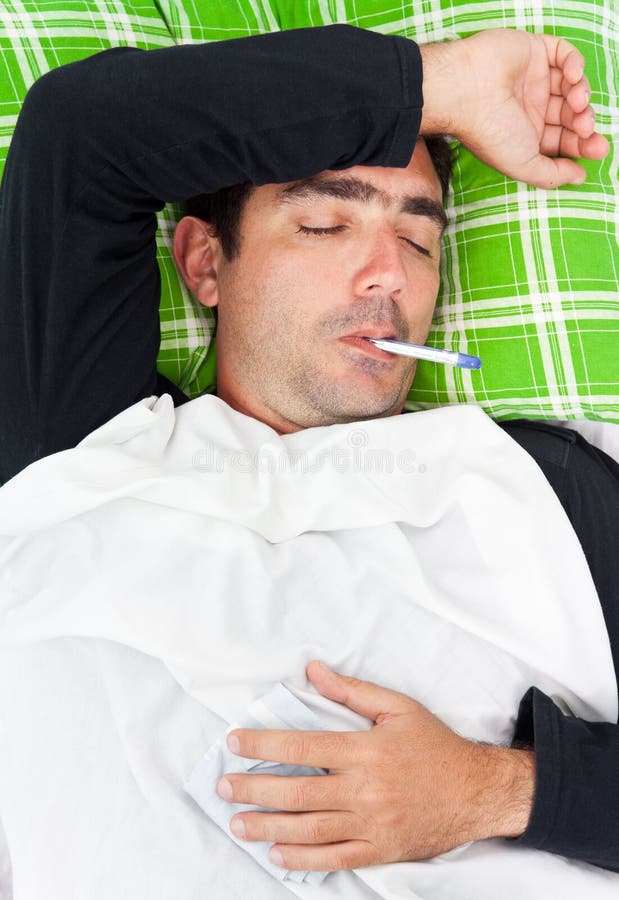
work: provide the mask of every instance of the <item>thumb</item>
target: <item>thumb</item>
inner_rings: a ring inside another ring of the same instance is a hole
[[[551,158],[540,154],[519,169],[518,173],[512,173],[512,177],[539,188],[550,189],[569,184],[581,184],[585,181],[586,173],[583,167],[572,160],[564,158]]]
[[[306,667],[307,674],[312,683],[321,694],[348,707],[363,716],[376,722],[392,715],[397,715],[410,710],[411,699],[402,693],[379,686],[373,683],[338,673],[328,668],[318,660],[312,660]]]

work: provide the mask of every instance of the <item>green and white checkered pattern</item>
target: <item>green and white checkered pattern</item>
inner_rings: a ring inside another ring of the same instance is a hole
[[[589,418],[619,422],[619,276],[617,147],[604,162],[585,162],[588,178],[584,186],[545,192],[509,181],[460,148],[448,208],[450,223],[445,236],[441,291],[429,344],[481,355],[484,366],[479,373],[421,362],[406,408],[418,409],[456,402],[476,402],[495,418]],[[276,30],[341,22],[425,41],[462,37],[485,28],[506,27],[560,34],[576,45],[585,55],[599,129],[616,144],[619,134],[619,50],[617,0],[504,0],[500,3],[477,0],[405,0],[397,5],[384,0],[221,0],[204,5],[197,0],[127,2],[72,0],[0,0],[0,167],[4,160],[21,102],[30,84],[48,69],[119,44],[149,48],[234,38]],[[210,310],[195,303],[179,277],[171,254],[173,230],[183,211],[181,205],[170,205],[159,214],[158,259],[162,277],[160,370],[192,396],[215,388],[214,319]]]

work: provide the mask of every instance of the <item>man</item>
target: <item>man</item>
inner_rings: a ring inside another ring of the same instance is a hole
[[[48,74],[30,90],[14,135],[3,182],[0,227],[3,237],[1,339],[4,389],[0,403],[0,476],[5,481],[38,458],[65,449],[139,399],[168,390],[179,405],[186,399],[156,373],[159,283],[154,251],[154,212],[164,204],[250,182],[239,217],[238,252],[227,252],[220,230],[192,215],[180,221],[173,248],[181,275],[200,302],[218,308],[218,396],[230,406],[284,434],[316,426],[399,414],[414,376],[415,363],[365,346],[363,336],[394,336],[422,344],[427,335],[437,294],[443,187],[421,135],[453,134],[490,164],[513,176],[544,187],[583,182],[583,170],[565,156],[603,158],[609,146],[595,131],[581,55],[563,40],[520,33],[492,32],[447,45],[417,48],[412,42],[337,26],[204,46],[175,48],[147,53],[120,47]],[[572,722],[559,753],[573,761],[592,730],[597,738],[595,764],[574,779],[574,808],[550,841],[542,828],[552,801],[547,783],[538,779],[534,814],[535,757],[544,744],[536,718],[536,751],[504,748],[463,763],[462,744],[452,741],[447,773],[430,772],[441,798],[448,797],[463,770],[474,773],[496,834],[609,867],[618,867],[617,840],[603,845],[590,830],[574,835],[574,824],[594,793],[600,820],[614,828],[616,804],[605,782],[618,739],[615,725]],[[250,839],[328,845],[317,850],[283,847],[287,868],[341,868],[374,864],[388,858],[360,853],[324,857],[336,832],[307,831],[312,806],[280,837],[259,813],[245,817]],[[448,828],[449,804],[437,819],[429,801],[426,821],[413,846],[403,828],[386,836],[404,859],[425,858],[464,841],[469,835]],[[533,713],[553,706],[548,697],[527,696],[516,732],[533,746]],[[46,124],[51,104],[63,109],[64,126],[51,142]],[[565,473],[546,445],[537,457]],[[445,727],[432,716],[427,726],[433,740]],[[605,568],[595,580],[602,603],[605,589]],[[613,475],[608,472],[598,491],[608,495]],[[345,841],[347,823],[338,823],[337,842]],[[128,352],[134,360],[130,378],[123,369]],[[272,793],[260,805],[282,808]],[[331,682],[332,697],[345,691]],[[609,633],[614,620],[605,605]],[[592,468],[605,465],[594,453]],[[536,444],[538,434],[520,440]]]

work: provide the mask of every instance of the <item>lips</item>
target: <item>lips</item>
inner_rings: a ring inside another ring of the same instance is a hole
[[[401,358],[380,349],[364,338],[372,336],[363,331],[362,333],[353,335],[348,335],[339,339],[346,346],[353,347],[369,356],[387,363],[391,365],[395,365],[396,361]]]
[[[392,339],[396,338],[395,333],[386,333],[382,330],[370,327],[344,336],[342,337],[365,337],[377,339],[387,338]]]

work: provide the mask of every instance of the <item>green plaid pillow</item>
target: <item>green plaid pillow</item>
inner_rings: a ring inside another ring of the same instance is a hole
[[[587,418],[619,421],[617,342],[619,307],[617,236],[617,171],[613,154],[603,163],[588,163],[589,179],[583,187],[546,192],[511,183],[461,150],[448,210],[452,223],[445,237],[441,292],[429,344],[480,354],[485,364],[479,373],[421,363],[406,408],[418,409],[454,402],[477,402],[496,418]],[[465,35],[489,27],[518,27],[562,33],[576,44],[586,57],[600,129],[611,138],[617,129],[617,33],[610,0],[589,0],[587,5],[571,0],[554,7],[532,0],[525,7],[512,0],[513,10],[489,9],[485,2],[426,0],[421,5],[408,1],[388,10],[383,0],[269,0],[228,0],[202,8],[190,0],[90,3],[85,0],[47,0],[44,9],[38,0],[0,1],[0,175],[21,102],[30,84],[47,70],[118,44],[149,48],[238,37],[279,29],[343,22],[427,41]],[[170,251],[175,224],[183,214],[182,205],[169,205],[158,215],[158,261],[162,277],[160,370],[193,397],[215,388],[214,318],[210,310],[195,303],[178,274]]]
[[[590,418],[619,421],[619,251],[617,242],[618,188],[616,150],[603,162],[584,163],[589,176],[584,186],[545,191],[511,182],[459,147],[448,211],[451,223],[445,235],[441,288],[429,344],[479,355],[484,363],[479,372],[421,362],[406,407],[412,410],[459,402],[476,402],[496,419],[524,417],[548,419]],[[242,0],[204,8],[189,0],[173,0],[160,5],[178,42],[194,42],[268,30],[315,26],[341,22],[428,42],[466,36],[482,29],[503,27],[562,34],[585,55],[599,129],[612,140],[619,133],[619,86],[617,12],[614,0],[507,0],[499,5],[480,0],[405,0],[390,5],[386,0]]]
[[[206,4],[197,0],[160,0],[157,5],[168,26],[170,32],[177,43],[199,43],[237,38],[269,32],[281,30],[279,7],[285,12],[287,4],[284,0],[278,4],[277,0],[220,0]]]

